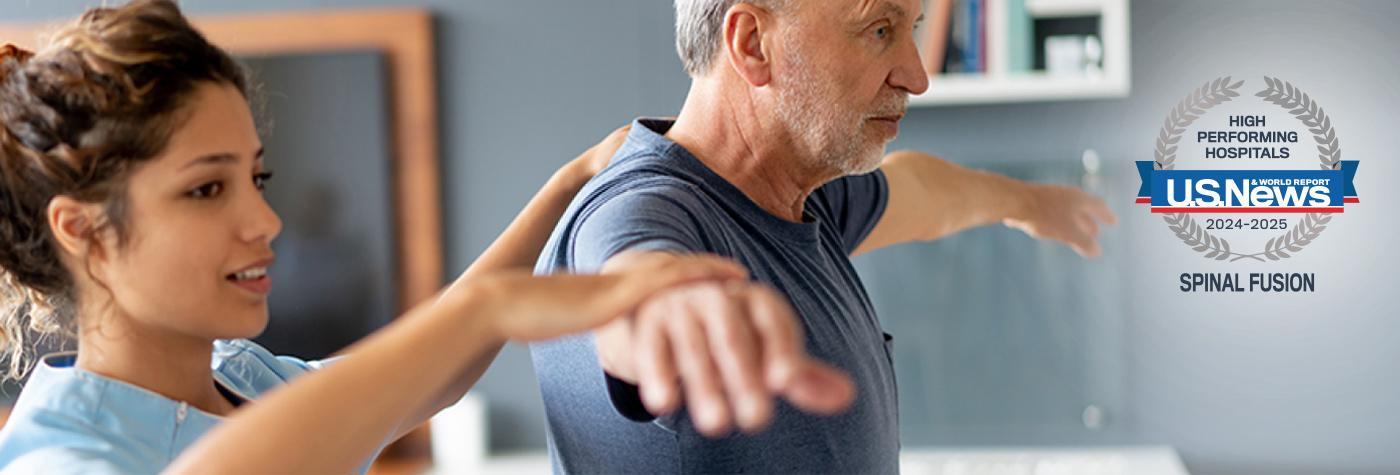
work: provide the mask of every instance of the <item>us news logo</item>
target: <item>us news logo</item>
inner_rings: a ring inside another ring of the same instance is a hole
[[[1341,146],[1330,117],[1318,103],[1291,83],[1271,77],[1263,77],[1264,87],[1253,95],[1269,107],[1237,103],[1225,108],[1234,110],[1203,121],[1212,109],[1237,99],[1245,81],[1234,81],[1228,76],[1211,81],[1194,90],[1170,112],[1155,141],[1154,160],[1136,162],[1142,182],[1135,201],[1163,217],[1169,228],[1183,243],[1209,260],[1275,262],[1290,258],[1318,238],[1336,214],[1344,213],[1347,205],[1360,203],[1353,181],[1360,162],[1343,160]],[[1178,151],[1189,157],[1184,167],[1178,169]],[[1316,161],[1304,155],[1316,150]],[[1232,240],[1253,249],[1242,250]],[[1251,213],[1255,219],[1242,219]]]

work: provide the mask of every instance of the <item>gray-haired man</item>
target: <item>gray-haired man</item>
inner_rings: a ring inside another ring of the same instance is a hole
[[[886,143],[895,137],[910,94],[923,93],[929,83],[915,50],[913,31],[921,12],[921,0],[676,0],[678,49],[694,84],[676,122],[638,120],[612,163],[578,195],[541,257],[537,272],[603,272],[628,266],[636,257],[708,252],[736,259],[779,294],[702,283],[658,295],[625,320],[590,335],[532,347],[549,421],[551,450],[556,470],[591,473],[650,472],[870,473],[898,471],[897,403],[889,337],[881,329],[867,295],[848,258],[855,254],[902,242],[933,239],[979,225],[1004,222],[1036,236],[1062,240],[1084,255],[1098,254],[1098,222],[1114,220],[1101,201],[1071,188],[1029,184],[962,168],[923,154],[904,152],[882,157]]]

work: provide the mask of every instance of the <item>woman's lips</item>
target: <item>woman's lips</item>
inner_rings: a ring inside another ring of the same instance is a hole
[[[271,284],[271,280],[269,274],[270,267],[273,262],[273,258],[267,258],[241,270],[230,274],[225,277],[228,281],[250,293],[260,296],[265,296],[270,292]]]
[[[271,289],[271,277],[265,275],[254,279],[229,279],[233,284],[246,291],[261,296],[265,296],[269,294]]]

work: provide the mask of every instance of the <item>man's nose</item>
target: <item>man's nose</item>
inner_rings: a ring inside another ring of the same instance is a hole
[[[916,46],[911,39],[901,48],[901,52],[897,58],[897,62],[888,79],[888,83],[892,87],[905,90],[914,95],[920,95],[927,91],[929,84],[929,77],[924,68]]]

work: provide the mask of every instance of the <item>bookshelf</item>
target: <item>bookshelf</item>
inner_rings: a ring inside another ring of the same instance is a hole
[[[983,36],[985,57],[981,72],[956,72],[931,74],[929,91],[911,98],[910,106],[920,107],[1118,98],[1127,96],[1130,88],[1130,74],[1128,0],[956,0],[961,1],[978,1],[984,12]],[[1071,74],[1055,73],[1027,66],[1030,62],[1025,55],[1034,55],[1044,44],[1035,44],[1035,32],[1016,31],[1013,22],[1017,18],[1032,29],[1062,20],[1090,19],[1097,30],[1089,32],[1097,38],[1101,47],[1102,57],[1098,70]],[[934,24],[936,12],[934,6],[939,0],[929,0],[929,22]],[[1013,35],[1018,35],[1020,45],[1013,48]]]

